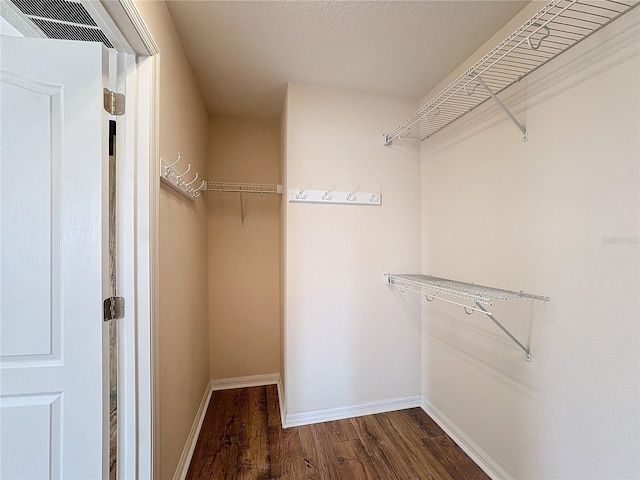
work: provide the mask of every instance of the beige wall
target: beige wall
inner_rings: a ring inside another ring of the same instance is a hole
[[[160,479],[172,478],[208,382],[208,319],[206,263],[207,251],[206,207],[203,198],[191,202],[165,186],[160,187],[160,288],[159,339],[158,363],[154,380],[159,383],[155,400],[156,420],[154,435],[155,451],[154,477]],[[164,2],[137,0],[136,5],[160,49],[160,155],[164,161],[173,161],[181,151],[183,162],[192,164],[192,171],[206,172],[207,113]]]
[[[422,269],[424,273],[551,296],[551,301],[515,300],[492,306],[493,314],[532,349],[532,364],[525,361],[523,352],[482,315],[466,316],[460,308],[436,302],[424,304],[422,387],[426,400],[439,409],[513,478],[639,478],[639,276],[640,40],[640,12],[636,10],[556,59],[501,96],[528,128],[529,140],[523,144],[520,133],[496,106],[487,104],[421,144],[422,170]]]
[[[383,148],[382,134],[386,128],[408,116],[417,106],[414,102],[347,91],[289,84],[286,107],[286,154],[284,175],[290,188],[322,189],[327,183],[332,190],[348,190],[352,183],[355,190],[370,191],[375,184],[382,193],[382,206],[331,205],[288,203],[284,206],[286,254],[284,266],[285,375],[287,415],[306,414],[318,410],[354,406],[419,395],[420,335],[419,302],[408,295],[400,298],[383,283],[383,273],[391,271],[416,271],[420,266],[420,193],[418,144],[412,141]]]
[[[210,375],[212,379],[218,379],[263,374],[278,373],[280,368],[280,337],[279,314],[280,282],[280,211],[281,195],[243,194],[245,222],[242,226],[240,198],[238,193],[219,194],[207,193],[209,241]],[[280,184],[280,126],[278,120],[251,119],[221,116],[213,116],[209,123],[209,164],[207,178],[212,181]]]

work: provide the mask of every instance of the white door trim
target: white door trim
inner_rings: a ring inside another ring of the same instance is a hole
[[[136,478],[141,479],[154,478],[154,459],[159,441],[157,429],[158,424],[156,403],[158,382],[154,379],[158,376],[156,371],[158,346],[159,278],[158,272],[159,258],[158,240],[159,236],[159,183],[157,179],[159,175],[157,158],[159,149],[158,139],[159,85],[159,55],[148,57],[139,57],[137,61],[137,75],[139,86],[138,110],[140,114],[137,122],[138,130],[138,141],[136,147],[136,190],[135,201],[136,223],[136,295],[137,341],[136,345],[137,357],[137,400],[138,466]],[[150,141],[140,141],[141,137]]]
[[[126,122],[127,155],[133,154],[135,159],[133,170],[133,198],[118,199],[134,213],[133,224],[133,270],[132,274],[133,296],[128,302],[128,308],[135,311],[135,343],[127,346],[126,355],[132,356],[135,361],[125,362],[127,370],[122,375],[129,381],[130,391],[123,392],[129,405],[135,405],[135,412],[130,412],[130,417],[134,418],[134,425],[128,424],[122,430],[122,446],[128,450],[133,445],[136,453],[132,456],[126,453],[120,472],[120,478],[133,478],[141,480],[154,478],[154,457],[159,445],[157,410],[156,405],[157,393],[156,370],[158,346],[159,285],[158,281],[159,249],[159,164],[159,71],[160,51],[150,31],[132,0],[107,1],[99,0],[102,8],[95,8],[91,11],[103,19],[102,23],[119,34],[119,39],[125,38],[127,47],[138,55],[134,65],[128,65],[126,79],[128,95],[136,91],[135,97],[127,100],[128,115],[131,120]]]

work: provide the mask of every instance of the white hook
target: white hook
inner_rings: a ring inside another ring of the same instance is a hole
[[[328,181],[325,186],[325,190],[323,194],[321,196],[322,199],[327,201],[330,200],[331,200],[332,196],[329,191],[328,186]]]
[[[376,186],[374,183],[373,191],[370,197],[369,198],[370,202],[377,202],[379,199],[379,195],[376,191]]]
[[[202,180],[202,182],[200,186],[196,189],[193,190],[194,196],[196,196],[196,197],[200,195],[199,191],[203,189],[206,185],[207,182],[204,180]]]
[[[186,189],[190,192],[193,192],[193,188],[189,186],[192,185],[199,177],[199,173],[197,173],[196,172],[195,177],[191,182],[187,183],[184,185]]]
[[[201,184],[198,188],[194,189],[190,187],[190,191],[194,197],[194,198],[198,198],[201,195],[200,190],[201,190],[206,187],[206,183],[208,183],[204,180],[202,180]]]
[[[172,170],[172,167],[176,165],[181,159],[181,153],[178,153],[178,157],[177,157],[176,161],[169,165],[163,165],[164,170],[165,168],[165,172],[164,174],[165,178],[169,178],[176,173]]]
[[[300,185],[298,193],[296,195],[296,199],[300,200],[302,199],[306,199],[307,197],[302,188],[302,182],[300,182]]]
[[[181,186],[185,184],[185,182],[182,177],[184,177],[190,170],[192,165],[188,163],[188,167],[186,171],[180,175],[176,175],[176,181],[177,185]]]
[[[353,189],[353,184],[351,184],[349,193],[348,194],[346,197],[346,200],[349,201],[355,201],[357,198],[355,194],[354,196]]]

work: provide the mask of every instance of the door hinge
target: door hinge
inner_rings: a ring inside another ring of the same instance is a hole
[[[125,301],[123,297],[112,296],[104,300],[103,305],[103,317],[104,321],[108,321],[123,318],[125,314]]]
[[[106,111],[112,115],[119,116],[125,114],[125,95],[121,93],[117,93],[113,92],[106,88],[104,88],[104,107]]]

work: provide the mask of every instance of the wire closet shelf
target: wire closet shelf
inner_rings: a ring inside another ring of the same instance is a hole
[[[549,297],[527,293],[522,291],[515,291],[502,289],[421,274],[384,274],[385,284],[399,288],[401,292],[411,291],[425,296],[427,301],[437,300],[463,307],[466,314],[470,315],[476,312],[482,313],[488,317],[521,349],[525,352],[527,361],[531,362],[531,350],[521,342],[482,305],[491,306],[494,300],[507,300],[517,298],[529,298],[537,300],[550,301]],[[460,303],[457,299],[473,302],[472,306]],[[452,297],[456,300],[445,298],[443,296]]]
[[[215,182],[207,182],[206,187],[206,191],[230,192],[245,193],[274,194],[282,194],[283,188],[281,184],[267,184],[245,183]]]
[[[552,0],[521,26],[425,104],[408,119],[385,135],[383,141],[386,146],[397,139],[407,138],[424,140],[489,99],[494,98],[504,109],[523,134],[523,141],[527,138],[527,131],[508,111],[495,96],[510,86],[582,40],[640,4],[640,0]]]
[[[436,277],[430,275],[420,274],[385,274],[386,284],[398,286],[402,290],[410,290],[432,296],[439,294],[443,294],[486,305],[492,305],[493,300],[506,300],[516,298],[530,298],[540,300],[548,301],[549,297],[527,293],[522,291],[513,291]]]
[[[224,182],[206,182],[206,191],[216,191],[221,194],[228,192],[240,193],[241,226],[245,226],[245,212],[243,194],[247,193],[252,194],[282,194],[283,190],[283,186],[280,184],[243,183]]]

